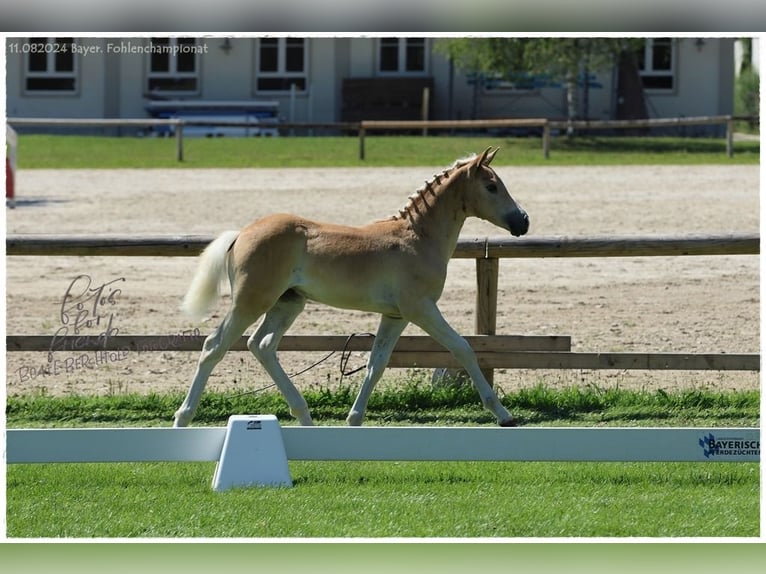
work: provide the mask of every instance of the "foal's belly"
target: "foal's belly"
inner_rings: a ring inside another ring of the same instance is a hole
[[[303,282],[295,285],[291,288],[308,299],[338,308],[377,313],[392,316],[400,316],[399,308],[394,298],[382,289],[359,289],[359,285],[327,284],[319,285],[315,283]]]

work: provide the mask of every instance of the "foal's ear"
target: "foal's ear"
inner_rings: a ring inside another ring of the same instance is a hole
[[[499,150],[497,147],[493,152],[491,147],[489,147],[481,153],[475,160],[475,166],[485,165],[489,165]]]
[[[489,165],[496,155],[500,148],[496,148],[495,150],[490,153],[486,153],[492,148],[488,148],[485,153],[486,157],[483,162],[485,165]]]
[[[475,160],[475,165],[479,166],[484,164],[488,164],[491,159],[489,160],[487,158],[490,153],[491,147],[489,147],[483,151]]]
[[[480,166],[488,164],[494,156],[494,152],[490,154],[491,147],[489,147],[473,160],[469,168],[469,176],[473,177],[476,171]]]

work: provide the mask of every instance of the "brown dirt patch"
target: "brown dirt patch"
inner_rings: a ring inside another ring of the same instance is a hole
[[[542,259],[501,261],[498,332],[505,334],[569,334],[576,351],[759,352],[759,257],[753,256],[604,259]],[[272,212],[287,211],[322,220],[358,224],[392,214],[405,204],[407,195],[439,168],[370,169],[48,170],[23,171],[18,174],[19,208],[7,211],[7,233],[213,233],[241,227],[253,219]],[[531,216],[533,235],[675,234],[759,231],[759,166],[646,167],[499,167],[498,172]],[[194,259],[9,257],[7,261],[7,330],[15,334],[53,334],[61,325],[58,307],[72,278],[87,273],[97,284],[124,277],[112,324],[123,334],[171,334],[195,327],[177,309],[195,268]],[[139,392],[185,390],[195,367],[196,352],[130,353],[116,361],[53,376],[23,377],[23,369],[42,365],[47,357],[41,353],[9,353],[7,360],[7,394],[42,392],[49,394]],[[543,371],[508,370],[496,374],[496,383],[505,391],[542,381],[551,385],[588,384],[642,388],[675,387],[758,388],[758,373],[681,372]],[[440,305],[445,316],[461,333],[472,333],[475,277],[473,260],[454,260]],[[290,333],[335,334],[375,331],[376,316],[309,305]],[[208,388],[251,390],[271,382],[251,355],[231,352],[213,373]],[[338,361],[334,359],[297,379],[298,385],[332,384],[338,380]],[[323,353],[284,354],[282,360],[289,373],[315,362]],[[501,231],[484,222],[470,219],[462,235],[502,235]],[[402,375],[389,370],[382,384],[389,384]],[[350,363],[364,364],[364,355],[356,355]],[[213,324],[200,325],[202,333],[209,333]],[[79,354],[58,353],[60,361]],[[420,333],[411,326],[405,333]]]

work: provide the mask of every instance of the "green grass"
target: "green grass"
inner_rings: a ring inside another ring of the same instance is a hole
[[[366,141],[366,160],[360,160],[358,137],[217,138],[185,138],[184,143],[184,162],[176,161],[175,139],[122,137],[22,135],[19,142],[18,165],[20,169],[59,168],[236,168],[420,166],[443,166],[471,152],[479,152],[490,145],[503,148],[495,161],[496,165],[611,165],[634,164],[757,164],[759,160],[759,142],[736,142],[734,158],[726,157],[724,140],[719,139],[687,138],[590,137],[554,138],[549,160],[542,158],[541,138],[463,137],[367,136]]]
[[[210,487],[214,463],[11,465],[7,471],[8,537],[505,537],[622,537],[757,536],[759,519],[759,476],[757,464],[651,463],[558,463],[290,462],[293,489],[238,489],[216,494]]]
[[[546,463],[432,462],[290,462],[293,489],[237,489],[220,494],[211,490],[214,463],[9,465],[7,469],[7,520],[9,537],[622,537],[757,537],[759,524],[759,469],[756,463]],[[759,422],[759,393],[698,390],[675,392],[585,388],[554,389],[540,386],[503,395],[503,402],[529,425],[757,426]],[[100,397],[9,396],[6,411],[8,427],[139,426],[168,425],[182,395],[116,395]],[[375,392],[370,402],[368,425],[438,424],[495,425],[470,388],[448,387],[435,390],[424,380],[413,377]],[[283,424],[294,424],[280,395],[271,391],[255,395],[205,394],[195,424],[223,426],[231,413],[275,413]],[[314,388],[305,393],[318,424],[341,424],[352,401],[352,387],[336,389]]]
[[[594,386],[553,389],[541,384],[534,387],[501,394],[503,404],[527,424],[554,426],[577,425],[648,426],[758,426],[760,394],[756,391],[722,392],[709,390],[655,391],[633,391],[617,388],[602,389]],[[183,398],[182,393],[168,394],[117,394],[106,396],[81,396],[51,397],[42,395],[8,396],[6,412],[8,427],[80,426],[85,425],[140,425],[149,426],[167,424]],[[385,425],[433,424],[444,425],[495,425],[494,417],[482,408],[477,395],[471,386],[433,388],[425,378],[411,372],[409,379],[382,386],[371,395],[367,415],[368,424]],[[208,392],[204,394],[194,424],[224,426],[231,413],[268,413],[276,415],[283,424],[294,424],[285,401],[277,391],[252,394]],[[319,424],[343,424],[355,396],[356,386],[343,386],[333,389],[316,386],[303,392],[313,416]]]

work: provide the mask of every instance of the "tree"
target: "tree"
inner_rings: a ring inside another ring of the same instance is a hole
[[[743,115],[747,116],[748,129],[753,133],[757,130],[759,123],[760,81],[758,71],[752,66],[752,38],[742,38],[741,43],[743,50],[742,58],[740,68],[738,71],[735,86],[735,113],[738,115]]]
[[[577,116],[577,82],[584,74],[585,96],[587,102],[587,78],[589,73],[608,69],[614,65],[619,55],[627,51],[635,51],[643,45],[644,40],[635,38],[460,38],[439,40],[435,49],[450,58],[458,69],[486,76],[498,76],[508,80],[518,79],[520,73],[546,77],[553,82],[562,82],[566,93],[568,128],[568,133],[572,133],[571,123]]]

